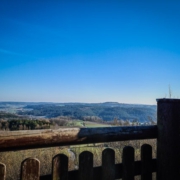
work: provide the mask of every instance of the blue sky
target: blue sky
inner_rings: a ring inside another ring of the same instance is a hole
[[[22,1],[16,0],[0,0],[0,7],[0,101],[20,101],[51,102],[99,102],[114,101],[122,103],[156,104],[156,98],[169,97],[168,88],[170,84],[173,98],[179,98],[180,94],[180,20],[180,2],[174,1],[146,1],[114,0],[110,1],[92,0],[81,1],[45,0],[26,0]]]

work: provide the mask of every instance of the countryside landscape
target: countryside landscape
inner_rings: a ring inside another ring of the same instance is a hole
[[[73,127],[87,128],[127,126],[143,126],[156,124],[156,105],[124,104],[115,102],[95,103],[44,103],[22,102],[0,102],[0,132],[2,133],[12,131],[23,131],[28,130],[33,132],[33,130],[54,129],[58,129],[68,127],[75,128]],[[115,151],[115,163],[121,163],[122,151],[125,146],[130,145],[136,149],[135,154],[136,160],[140,160],[140,156],[141,146],[145,143],[151,144],[153,148],[153,157],[156,158],[156,140],[140,140],[138,141],[110,142],[88,144],[84,145],[75,145],[54,147],[43,149],[45,148],[30,150],[10,152],[4,152],[0,153],[0,160],[5,163],[7,167],[7,179],[9,180],[18,179],[20,171],[21,162],[28,157],[37,157],[42,164],[40,172],[42,177],[51,173],[52,169],[48,165],[54,156],[60,153],[66,154],[69,158],[69,163],[68,167],[69,171],[78,169],[79,154],[84,151],[92,152],[94,156],[94,167],[101,166],[102,161],[101,157],[102,151],[108,148],[113,148]],[[138,175],[135,179],[139,179]]]
[[[0,102],[0,114],[1,130],[17,130],[36,129],[57,128],[60,126],[68,126],[91,127],[99,127],[115,125],[145,125],[156,124],[156,106],[154,105],[123,104],[115,102],[95,103],[42,103],[4,102]]]
[[[0,180],[156,180],[175,180],[180,178],[179,166],[180,162],[180,104],[180,85],[179,81],[180,73],[180,1],[170,0],[162,1],[140,0],[136,1],[124,0],[88,0],[84,1],[62,0],[0,0]]]

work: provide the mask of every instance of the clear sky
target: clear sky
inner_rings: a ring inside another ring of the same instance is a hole
[[[170,84],[172,92],[172,97],[179,98],[180,94],[180,2],[171,0],[160,1],[156,0],[147,1],[113,0],[86,0],[82,1],[78,0],[71,1],[65,0],[0,0],[0,101],[19,101],[50,102],[100,102],[113,101],[123,103],[156,104],[156,98],[169,97],[168,88]]]

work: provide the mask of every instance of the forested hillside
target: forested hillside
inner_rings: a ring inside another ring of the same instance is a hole
[[[71,103],[47,104],[29,105],[25,106],[26,111],[24,110],[20,110],[17,114],[21,115],[44,116],[48,118],[63,116],[71,117],[71,118],[84,120],[84,119],[92,117],[95,117],[104,121],[110,121],[115,119],[119,119],[132,121],[147,122],[150,120],[156,121],[156,106],[147,105],[143,105],[123,104],[111,102],[106,102],[108,103],[96,103],[91,104]]]

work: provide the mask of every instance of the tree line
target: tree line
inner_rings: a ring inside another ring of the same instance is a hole
[[[23,119],[19,119],[3,120],[1,118],[0,123],[0,130],[7,130],[5,131],[10,130],[10,131],[17,130],[26,130],[43,129],[49,129],[50,127],[50,123],[51,125],[50,121],[46,120],[37,120]]]

